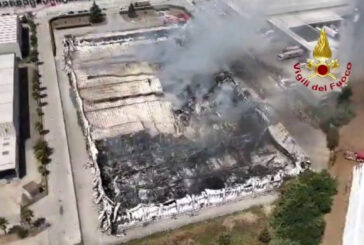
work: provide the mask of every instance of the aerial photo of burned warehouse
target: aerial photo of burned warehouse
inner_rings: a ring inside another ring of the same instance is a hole
[[[178,218],[179,214],[197,215],[203,209],[276,189],[286,176],[296,175],[310,166],[309,159],[280,122],[271,106],[262,100],[254,90],[245,85],[243,80],[233,74],[230,67],[248,48],[254,37],[253,30],[245,33],[236,30],[242,30],[240,17],[219,12],[212,17],[206,10],[200,18],[197,10],[193,16],[179,8],[177,18],[158,27],[117,32],[93,33],[81,36],[69,36],[64,39],[65,68],[72,84],[91,159],[91,168],[94,175],[94,198],[99,208],[101,228],[109,233],[119,235],[136,226],[150,224],[164,218]],[[228,42],[223,38],[229,34]],[[213,29],[206,27],[213,24]]]

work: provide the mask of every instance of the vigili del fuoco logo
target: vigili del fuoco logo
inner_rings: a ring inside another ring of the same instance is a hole
[[[313,90],[318,91],[325,92],[333,90],[344,87],[347,85],[349,77],[351,73],[352,63],[350,62],[347,63],[345,72],[339,81],[337,80],[337,76],[336,72],[340,66],[339,59],[332,59],[332,53],[328,39],[324,28],[322,28],[320,36],[317,44],[314,49],[313,54],[314,59],[308,59],[306,65],[304,66],[300,63],[296,63],[294,66],[296,80],[304,85],[304,86],[309,87]]]

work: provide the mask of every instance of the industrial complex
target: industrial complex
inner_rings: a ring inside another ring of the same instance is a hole
[[[18,174],[18,142],[17,138],[19,127],[19,89],[17,63],[17,57],[21,57],[20,48],[20,34],[19,21],[17,15],[0,17],[0,75],[1,79],[0,86],[1,87],[0,92],[1,93],[0,100],[0,143],[0,174],[3,176],[9,176],[16,177]]]
[[[94,168],[94,175],[95,202],[100,205],[100,219],[103,229],[113,234],[123,234],[126,230],[144,223],[188,213],[195,213],[204,208],[244,197],[253,194],[270,191],[279,186],[285,176],[296,175],[308,167],[310,163],[308,156],[297,144],[282,124],[270,117],[274,113],[268,104],[264,103],[253,91],[236,82],[234,76],[228,72],[205,74],[200,78],[193,78],[189,85],[176,94],[163,87],[163,77],[158,77],[165,65],[156,60],[138,61],[136,51],[171,41],[174,34],[181,30],[182,26],[152,28],[133,31],[107,33],[82,36],[71,36],[63,41],[65,62],[65,70],[69,73],[80,120],[86,137],[89,151]],[[177,106],[167,99],[172,96],[185,101]],[[227,118],[228,113],[234,114],[234,118]]]
[[[231,0],[227,1],[181,0],[129,2],[119,1],[23,1],[1,0],[0,5],[0,198],[0,244],[16,241],[20,244],[123,244],[156,233],[176,229],[182,226],[236,213],[258,205],[258,210],[242,214],[251,227],[260,222],[256,229],[255,244],[277,244],[281,241],[296,242],[293,232],[307,215],[291,213],[292,219],[275,218],[290,207],[306,210],[308,219],[314,216],[318,240],[324,245],[333,245],[332,240],[341,240],[339,245],[358,245],[361,239],[360,214],[364,207],[359,194],[362,188],[364,154],[357,148],[364,147],[359,139],[357,145],[345,144],[351,121],[362,117],[360,107],[362,102],[350,88],[360,86],[355,82],[351,87],[351,79],[361,80],[355,73],[357,57],[346,52],[354,42],[351,38],[359,19],[358,9],[344,0],[292,1],[278,0],[274,3]],[[231,231],[239,219],[232,218],[232,224],[227,225],[216,244],[226,244],[224,238],[236,245]],[[286,231],[286,240],[277,238],[283,234],[274,225],[292,221],[298,223]],[[306,184],[313,186],[291,196],[287,193]],[[196,237],[180,243],[171,240],[171,244],[199,244]],[[340,215],[337,226],[323,217]],[[343,75],[346,81],[339,85],[335,84]],[[266,217],[263,222],[258,218],[258,212]],[[348,166],[350,173],[344,174],[343,166]],[[317,90],[308,86],[310,82],[317,85]],[[323,204],[316,209],[317,200]]]

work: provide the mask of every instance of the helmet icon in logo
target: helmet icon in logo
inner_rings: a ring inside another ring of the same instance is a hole
[[[331,71],[336,69],[341,66],[340,65],[338,59],[332,60],[330,61],[332,54],[327,36],[326,35],[325,28],[322,28],[320,36],[317,44],[313,52],[313,55],[315,59],[308,59],[307,62],[307,68],[314,71],[314,73],[308,77],[308,79],[312,78],[316,76],[322,77],[326,77],[328,76],[332,78],[332,79],[336,79],[335,75],[331,73]]]

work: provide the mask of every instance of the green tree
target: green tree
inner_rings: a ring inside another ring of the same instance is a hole
[[[39,54],[37,50],[36,49],[32,49],[29,56],[30,56],[30,61],[33,62],[37,62],[38,60],[38,54]]]
[[[309,195],[311,196],[312,201],[319,209],[323,214],[330,212],[333,199],[332,197],[337,193],[337,184],[336,180],[332,178],[328,172],[325,170],[319,173],[315,173],[311,171],[307,171],[303,173],[300,177],[300,181],[308,186]]]
[[[34,126],[37,131],[41,134],[41,132],[45,129],[43,127],[43,123],[41,121],[37,121]]]
[[[41,217],[42,218],[39,218],[33,222],[33,225],[36,227],[40,227],[46,224],[46,219]]]
[[[33,83],[32,86],[32,91],[34,92],[38,92],[39,94],[40,90],[40,84],[38,83]]]
[[[31,45],[32,47],[36,47],[38,43],[38,40],[35,34],[33,33],[30,37]]]
[[[36,110],[38,116],[40,117],[44,115],[44,114],[41,107],[37,107]]]
[[[49,174],[49,170],[47,169],[45,165],[42,165],[38,167],[38,169],[39,173],[43,176],[47,176]]]
[[[33,217],[34,217],[34,213],[31,209],[27,208],[23,208],[21,211],[21,218],[30,225],[30,223]]]
[[[36,70],[33,74],[33,76],[32,80],[34,84],[36,84],[40,85],[40,81],[39,80],[40,76],[38,72]]]
[[[133,18],[137,17],[137,14],[134,6],[133,3],[130,3],[129,7],[128,8],[128,16],[129,18]]]
[[[19,227],[17,230],[17,234],[19,238],[23,239],[27,237],[29,233],[30,232],[26,229],[22,227]]]
[[[335,127],[330,127],[327,133],[327,147],[331,150],[335,150],[337,148],[339,141],[339,133],[337,128]]]
[[[39,139],[33,147],[35,158],[43,164],[45,164],[49,162],[49,158],[53,151],[48,145],[48,142],[42,139]]]
[[[271,238],[270,234],[266,226],[260,233],[258,239],[261,242],[265,244],[268,244],[270,242]]]
[[[32,96],[34,100],[38,101],[40,98],[40,92],[36,90],[32,92]]]
[[[4,233],[8,232],[7,231],[7,225],[9,224],[7,219],[3,217],[0,217],[0,229],[3,230]]]
[[[323,217],[325,213],[329,212],[332,204],[332,197],[336,192],[336,182],[327,172],[315,173],[311,171],[307,171],[296,178],[288,181],[287,181],[282,188],[281,194],[280,198],[271,218],[271,222],[270,222],[275,234],[275,238],[284,240],[286,239],[297,242],[301,245],[318,245],[320,242],[324,231],[325,223]]]
[[[29,21],[28,20],[26,16],[24,14],[21,19],[21,22],[25,24]]]
[[[90,9],[90,22],[93,23],[99,23],[103,21],[104,17],[102,12],[98,5],[97,5],[94,0],[93,4]]]
[[[296,241],[291,241],[293,240],[288,239],[274,238],[276,239],[272,239],[269,243],[269,245],[300,245],[300,243]]]
[[[230,245],[231,241],[231,235],[227,233],[224,233],[220,235],[218,239],[218,244],[221,245]]]
[[[33,20],[28,18],[28,24],[32,33],[35,34],[36,32],[36,25]]]

